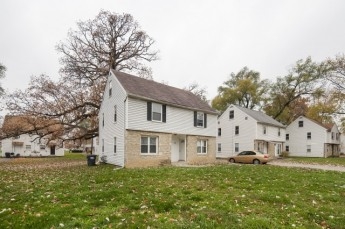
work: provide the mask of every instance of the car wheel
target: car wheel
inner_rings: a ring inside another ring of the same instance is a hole
[[[230,158],[229,161],[231,163],[235,163],[235,160],[232,158]]]
[[[258,159],[254,159],[253,162],[253,164],[260,164],[260,161]]]

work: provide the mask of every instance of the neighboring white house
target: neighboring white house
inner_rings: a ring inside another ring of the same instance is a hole
[[[226,158],[230,156],[235,155],[244,150],[257,150],[271,155],[272,156],[279,156],[282,152],[285,140],[285,126],[264,113],[245,108],[235,105],[230,105],[222,115],[218,119],[217,153],[217,157],[222,158]]]
[[[13,136],[2,140],[2,157],[5,157],[9,155],[14,156],[64,156],[64,149],[61,142],[59,142],[56,140],[49,140],[48,137],[41,137],[36,134],[19,134],[27,131],[34,128],[34,123],[29,121],[34,119],[21,116],[5,116],[5,117],[2,129],[3,133]],[[59,128],[56,124],[55,126],[46,128]]]
[[[99,147],[98,151],[100,160],[108,163],[124,167],[140,167],[161,165],[181,161],[190,164],[198,164],[213,163],[216,159],[215,153],[216,147],[217,113],[205,102],[191,92],[166,85],[160,83],[113,70],[110,70],[99,114]]]
[[[286,148],[285,150],[289,152],[289,156],[314,157],[320,157],[339,156],[340,151],[341,135],[336,124],[322,124],[303,116],[300,116],[290,124],[287,126],[286,133]]]

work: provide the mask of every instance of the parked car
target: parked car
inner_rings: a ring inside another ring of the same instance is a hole
[[[238,154],[238,155],[230,157],[229,160],[230,163],[241,163],[258,164],[265,164],[269,161],[271,160],[270,156],[259,151],[243,151]]]

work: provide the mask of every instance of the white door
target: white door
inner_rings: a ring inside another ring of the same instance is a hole
[[[182,137],[182,135],[179,139],[179,161],[184,161],[186,160],[185,143],[185,137]]]

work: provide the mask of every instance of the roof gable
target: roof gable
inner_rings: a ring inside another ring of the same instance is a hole
[[[295,119],[296,122],[298,120],[302,117],[324,128],[329,132],[331,132],[333,127],[337,124],[331,123],[322,123],[315,120],[314,120],[302,115]]]
[[[209,113],[217,114],[217,112],[208,105],[208,103],[202,100],[198,97],[192,93],[188,91],[163,84],[150,80],[145,79],[125,73],[114,70],[111,70],[129,96],[141,98],[147,100],[160,102],[175,106],[187,108],[193,110],[198,110],[203,111]]]
[[[253,118],[254,119],[259,123],[275,126],[283,128],[285,128],[285,125],[282,124],[276,120],[271,117],[267,115],[262,112],[253,110],[247,108],[241,107],[237,105],[231,105],[242,111]]]

